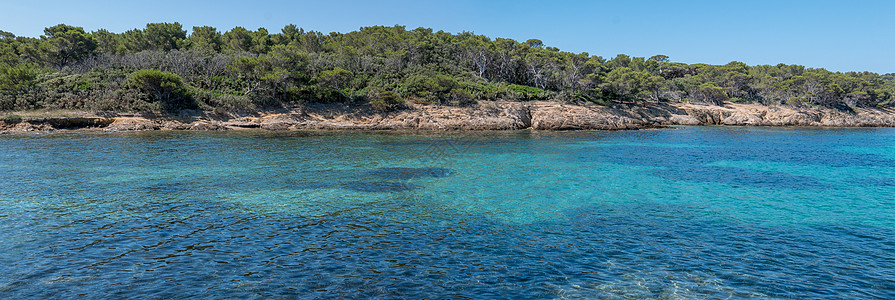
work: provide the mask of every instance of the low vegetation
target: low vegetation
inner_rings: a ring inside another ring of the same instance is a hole
[[[455,34],[430,29],[374,26],[347,33],[324,34],[290,25],[273,34],[262,28],[253,30],[237,27],[222,33],[214,27],[193,27],[190,34],[177,23],[152,23],[143,28],[116,34],[105,30],[86,32],[83,28],[62,24],[47,28],[39,38],[22,37],[0,30],[0,111],[45,109],[60,110],[169,112],[185,109],[232,111],[332,102],[371,106],[380,112],[402,109],[407,102],[463,106],[482,100],[549,100],[566,102],[585,101],[605,105],[651,101],[687,101],[718,105],[727,102],[849,109],[856,107],[892,107],[895,103],[895,75],[864,72],[837,72],[786,64],[750,66],[737,61],[722,65],[672,63],[668,56],[632,57],[622,54],[610,59],[583,53],[567,53],[534,39],[522,42],[503,38],[491,38],[467,32]]]

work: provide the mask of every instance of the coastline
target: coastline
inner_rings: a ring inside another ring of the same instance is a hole
[[[657,128],[675,125],[787,126],[834,127],[895,127],[895,109],[856,108],[851,112],[822,108],[801,108],[729,103],[719,106],[684,103],[642,103],[635,105],[622,104],[606,107],[588,103],[583,105],[567,104],[545,101],[520,102],[500,101],[482,101],[475,105],[463,107],[427,105],[415,105],[407,109],[388,113],[377,112],[367,106],[353,106],[334,104],[316,104],[289,109],[279,109],[240,114],[220,114],[196,111],[177,115],[93,113],[79,112],[54,117],[52,112],[43,113],[50,116],[27,116],[17,119],[0,121],[0,134],[8,134],[78,130],[111,131],[187,130],[212,131],[252,129],[277,130],[405,130],[428,131],[483,130],[627,130]]]

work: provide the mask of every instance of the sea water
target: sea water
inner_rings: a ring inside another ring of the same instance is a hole
[[[419,133],[361,132],[288,132],[242,131],[218,133],[171,132],[79,133],[0,137],[0,298],[137,297],[255,298],[260,297],[402,298],[895,298],[895,129],[843,129],[727,127],[682,127],[662,130],[555,132],[530,131]]]

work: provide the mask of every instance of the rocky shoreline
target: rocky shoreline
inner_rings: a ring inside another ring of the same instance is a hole
[[[175,116],[110,114],[104,115],[82,113],[74,117],[30,117],[0,121],[0,133],[5,134],[62,131],[67,130],[122,131],[171,130],[190,130],[213,131],[257,128],[271,130],[515,130],[523,129],[544,130],[620,130],[658,128],[673,125],[797,126],[840,127],[895,127],[895,109],[858,108],[853,112],[817,108],[799,109],[788,107],[729,103],[723,106],[713,106],[682,103],[652,103],[606,107],[593,104],[575,105],[544,101],[527,102],[483,101],[473,107],[454,107],[427,105],[417,105],[408,109],[389,113],[379,113],[368,107],[337,105],[312,105],[300,108],[275,110],[243,114],[219,114],[196,112],[190,115]]]

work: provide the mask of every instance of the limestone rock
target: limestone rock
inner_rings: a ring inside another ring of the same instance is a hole
[[[224,126],[220,122],[212,121],[197,121],[190,124],[187,130],[196,131],[223,131],[230,129]]]
[[[29,133],[50,132],[56,130],[51,125],[47,124],[33,124],[29,122],[17,122],[19,123],[7,124],[4,126],[0,126],[0,134],[16,134]]]
[[[105,128],[105,130],[110,131],[132,131],[153,130],[157,130],[161,127],[156,123],[143,117],[120,117],[115,119],[110,125]]]

